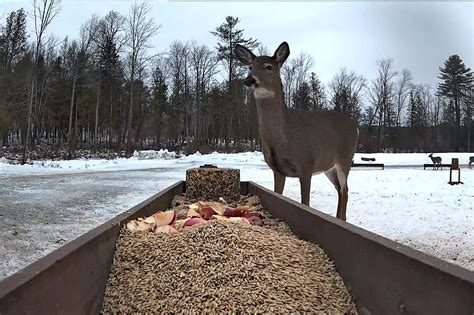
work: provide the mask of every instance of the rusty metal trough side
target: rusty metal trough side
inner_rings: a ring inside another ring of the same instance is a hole
[[[357,227],[270,191],[254,183],[249,183],[249,193],[259,196],[265,209],[288,224],[295,235],[320,245],[334,262],[339,273],[355,298],[360,314],[474,314],[474,272],[426,254]]]
[[[386,314],[391,313],[428,314],[472,314],[474,310],[474,277],[472,272],[422,253],[351,225],[274,193],[254,183],[242,182],[241,192],[259,195],[266,209],[289,224],[295,234],[302,238],[319,244],[334,261],[339,272],[351,291],[362,314]],[[133,218],[152,214],[156,210],[168,207],[174,195],[185,191],[185,182],[179,182],[57,250],[10,277],[0,282],[0,314],[44,313],[51,314],[90,314],[99,313],[120,227],[124,223]]]
[[[98,314],[101,309],[106,283],[111,266],[115,249],[115,244],[119,234],[121,224],[137,217],[150,215],[158,209],[168,208],[174,195],[182,193],[184,189],[184,182],[180,181],[123,213],[47,255],[18,272],[0,282],[0,314]]]

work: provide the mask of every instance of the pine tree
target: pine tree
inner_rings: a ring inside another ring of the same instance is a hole
[[[304,110],[308,110],[310,109],[311,101],[311,91],[310,87],[307,82],[303,82],[295,92],[292,97],[293,99],[293,105],[295,109]]]
[[[218,52],[218,56],[219,60],[223,60],[227,63],[228,75],[228,89],[231,94],[231,81],[238,75],[237,70],[238,72],[239,65],[236,60],[234,49],[237,44],[242,45],[250,49],[254,49],[259,46],[257,40],[250,38],[246,39],[243,34],[244,30],[237,28],[237,24],[241,21],[238,17],[227,16],[225,22],[218,27],[210,33],[217,37],[219,41],[216,48]]]
[[[408,123],[410,127],[423,127],[427,125],[427,113],[421,98],[420,91],[411,90],[409,98],[409,110]]]
[[[26,20],[26,14],[23,9],[19,9],[10,13],[7,18],[5,27],[2,28],[0,35],[0,66],[4,71],[8,71],[14,63],[18,62],[25,54],[27,49]]]
[[[461,99],[466,96],[472,88],[473,80],[473,74],[470,68],[466,67],[458,55],[452,55],[445,61],[444,66],[439,68],[440,72],[439,78],[443,81],[438,85],[438,94],[445,97],[449,100],[453,101],[455,118],[456,137],[456,141],[455,145],[457,150],[460,150],[461,140],[460,128],[461,122]]]
[[[166,83],[166,79],[163,71],[158,65],[153,73],[152,98],[153,96],[153,110],[155,118],[155,128],[156,144],[158,149],[160,146],[162,129],[163,117],[164,113],[166,112],[168,99],[168,87]]]
[[[322,84],[317,75],[313,72],[312,72],[310,76],[310,80],[309,84],[310,88],[310,107],[313,109],[324,109],[325,107],[326,102],[324,88]]]

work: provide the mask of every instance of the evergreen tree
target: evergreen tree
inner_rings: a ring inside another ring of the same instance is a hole
[[[472,88],[473,80],[473,74],[470,69],[464,64],[458,55],[452,55],[445,61],[444,66],[439,68],[440,72],[439,78],[443,81],[438,85],[438,94],[445,97],[449,100],[453,102],[455,118],[456,138],[456,149],[460,150],[461,140],[460,128],[461,122],[461,99],[466,96]]]
[[[334,105],[333,110],[336,111],[342,112],[348,114],[350,114],[350,94],[347,86],[341,86],[341,87],[333,96],[332,102]]]
[[[313,109],[324,109],[325,107],[326,102],[324,88],[321,82],[317,76],[313,71],[310,76],[309,86],[310,88],[310,107]]]
[[[303,110],[307,110],[311,109],[311,92],[310,87],[307,82],[303,82],[295,92],[293,95],[293,105],[295,109]]]
[[[412,90],[410,91],[409,104],[409,114],[408,118],[410,127],[423,127],[427,125],[427,112],[425,107],[422,101],[421,96],[419,91]]]
[[[228,89],[231,94],[231,82],[235,77],[240,75],[238,72],[239,64],[236,60],[234,49],[237,44],[242,45],[250,49],[255,49],[259,45],[256,39],[248,38],[244,38],[243,31],[245,30],[237,28],[237,24],[241,21],[238,17],[227,16],[225,22],[218,27],[210,33],[217,37],[219,41],[216,48],[218,52],[218,59],[223,61],[227,64],[228,76]]]
[[[16,63],[26,54],[27,46],[26,23],[26,12],[22,9],[11,12],[6,19],[6,25],[1,29],[0,38],[0,66],[4,71],[8,71],[12,65]]]
[[[153,96],[153,109],[155,120],[156,143],[158,148],[160,147],[162,128],[163,120],[163,116],[167,109],[168,97],[168,87],[166,83],[166,78],[164,72],[158,65],[153,73],[152,98]]]

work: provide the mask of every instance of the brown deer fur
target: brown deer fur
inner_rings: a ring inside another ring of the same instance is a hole
[[[283,192],[286,177],[298,177],[301,185],[301,200],[303,204],[309,205],[311,179],[313,174],[324,173],[334,185],[338,193],[337,217],[345,221],[348,195],[347,179],[358,140],[358,129],[355,121],[342,113],[329,111],[308,111],[290,110],[285,106],[280,75],[280,69],[289,54],[289,45],[285,42],[279,46],[273,57],[263,56],[256,57],[252,52],[243,46],[237,45],[235,51],[240,61],[250,66],[250,74],[243,83],[253,89],[256,100],[258,119],[258,126],[263,147],[264,158],[266,162],[274,172],[275,192],[279,193]]]

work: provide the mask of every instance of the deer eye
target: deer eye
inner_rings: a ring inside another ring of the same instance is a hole
[[[268,70],[272,70],[273,68],[271,65],[267,65],[265,68]]]

